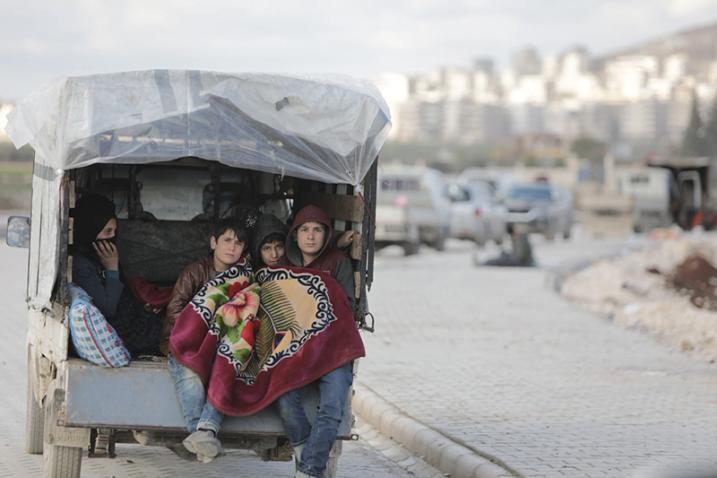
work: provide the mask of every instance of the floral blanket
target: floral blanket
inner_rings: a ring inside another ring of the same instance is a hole
[[[254,275],[249,265],[242,262],[207,283],[185,308],[177,319],[170,338],[170,349],[176,360],[198,373],[206,385],[210,403],[225,414],[239,416],[252,414],[264,408],[285,392],[308,384],[334,369],[366,354],[354,321],[348,300],[340,285],[329,275],[319,271],[294,267],[262,268]]]

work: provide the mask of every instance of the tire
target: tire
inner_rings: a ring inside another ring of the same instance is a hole
[[[409,256],[414,255],[418,253],[420,247],[420,243],[414,243],[408,242],[410,243],[404,243],[403,246],[404,256]]]
[[[44,465],[43,478],[79,478],[80,474],[83,449],[78,447],[69,447],[53,445],[45,445],[43,457]]]
[[[442,232],[441,232],[437,238],[435,240],[432,245],[435,250],[441,252],[445,250],[446,234]]]
[[[328,459],[325,471],[322,477],[324,476],[327,478],[335,478],[337,473],[338,463],[339,457],[331,457],[331,455]]]
[[[342,444],[340,440],[337,440],[331,450],[327,461],[326,468],[322,476],[328,478],[335,478],[337,473],[338,465],[339,458],[342,452]]]
[[[43,446],[43,478],[80,478],[81,466],[83,451],[83,447],[72,447],[53,445],[44,441]],[[48,395],[45,400],[44,413],[45,430],[50,430],[51,419],[55,421],[53,397]]]
[[[33,393],[31,376],[28,373],[27,384],[28,382],[27,391],[26,426],[25,452],[32,454],[43,454],[44,415],[43,407],[36,401]]]
[[[569,230],[563,232],[563,237],[565,240],[569,240],[571,237],[571,231]]]

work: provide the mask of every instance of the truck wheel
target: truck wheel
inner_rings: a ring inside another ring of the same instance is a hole
[[[26,436],[25,449],[26,453],[35,454],[43,454],[44,413],[42,407],[35,399],[32,384],[32,377],[28,373],[27,384],[28,382],[26,404]]]
[[[435,250],[440,252],[445,250],[445,245],[446,237],[445,233],[441,232],[435,240],[432,245]]]
[[[83,447],[73,447],[56,445],[49,443],[49,430],[52,430],[52,424],[57,418],[55,412],[55,406],[53,398],[49,395],[45,398],[44,409],[44,426],[45,430],[43,448],[43,478],[80,478],[81,464],[83,451]]]
[[[420,247],[420,243],[407,242],[409,243],[404,243],[403,248],[404,252],[404,256],[409,256],[414,255],[418,253]]]
[[[45,445],[43,457],[44,465],[44,471],[43,476],[46,478],[79,478],[80,474],[83,449],[78,447],[71,447],[52,445]]]
[[[325,471],[322,475],[322,477],[331,478],[335,478],[337,471],[339,458],[341,454],[342,450],[342,443],[340,440],[336,440],[330,452]]]
[[[339,457],[329,457],[324,474],[325,478],[335,478],[337,472],[338,462]]]

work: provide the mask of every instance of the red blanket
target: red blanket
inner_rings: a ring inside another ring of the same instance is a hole
[[[206,284],[185,308],[177,319],[170,338],[170,349],[175,359],[200,375],[208,390],[208,401],[226,415],[243,416],[260,411],[285,392],[304,386],[340,366],[366,354],[353,318],[348,300],[340,285],[329,275],[319,271],[294,267],[262,268],[256,274],[261,301],[254,316],[250,297],[257,291],[251,269],[246,263],[240,263]]]

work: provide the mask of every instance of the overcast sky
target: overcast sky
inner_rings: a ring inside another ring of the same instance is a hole
[[[441,65],[469,65],[474,57],[489,56],[504,63],[513,50],[532,44],[545,53],[558,52],[574,44],[583,44],[598,54],[696,25],[717,21],[717,0],[337,0],[322,2],[287,0],[118,0],[0,0],[0,98],[17,99],[55,77],[101,72],[155,68],[193,68],[219,70],[313,73],[342,73],[366,77],[381,72],[422,72]]]

